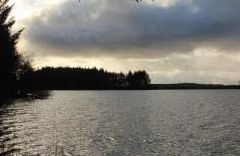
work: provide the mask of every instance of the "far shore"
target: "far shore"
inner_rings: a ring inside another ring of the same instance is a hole
[[[205,84],[189,83],[178,83],[176,84],[153,84],[149,85],[149,89],[154,90],[188,90],[205,89],[240,89],[240,85],[231,85],[215,84]]]
[[[211,90],[218,89],[240,89],[240,85],[232,85],[214,84],[206,84],[188,83],[178,83],[174,84],[150,84],[144,87],[136,87],[129,88],[131,87],[120,88],[122,87],[116,88],[96,88],[92,87],[80,88],[67,88],[61,87],[55,88],[51,88],[39,89],[42,90],[80,90],[95,90],[99,91],[104,90],[196,90],[213,89]]]

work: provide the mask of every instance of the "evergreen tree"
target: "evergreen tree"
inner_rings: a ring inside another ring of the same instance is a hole
[[[127,76],[126,78],[128,83],[128,87],[133,89],[137,89],[144,88],[148,87],[148,86],[151,82],[150,78],[147,72],[145,71],[137,71],[133,73],[130,71]]]
[[[17,51],[16,45],[18,42],[19,37],[22,31],[22,29],[14,33],[12,32],[12,28],[15,23],[14,17],[10,18],[9,19],[9,15],[11,11],[13,6],[8,4],[8,0],[0,0],[0,92],[1,96],[8,96],[16,93],[18,87],[17,83],[19,78],[18,74],[21,69],[23,62],[21,59],[21,57]]]

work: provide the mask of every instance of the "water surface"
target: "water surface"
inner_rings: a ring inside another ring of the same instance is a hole
[[[47,100],[24,101],[19,101],[9,105],[3,105],[0,109],[0,154],[19,155],[72,155],[95,156],[153,156],[182,155],[186,156],[199,155],[240,155],[240,91],[236,90],[191,90],[187,91],[53,91],[51,96]]]

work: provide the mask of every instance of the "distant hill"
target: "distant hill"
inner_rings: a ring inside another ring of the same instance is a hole
[[[149,85],[149,89],[157,90],[170,89],[240,89],[240,86],[238,85],[231,85],[215,84],[205,84],[189,83],[178,83],[176,84],[153,84]]]

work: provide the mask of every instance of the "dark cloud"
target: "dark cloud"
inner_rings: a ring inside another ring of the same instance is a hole
[[[51,49],[50,53],[58,55],[60,54],[69,55],[69,53],[94,56],[95,55],[109,55],[134,57],[153,56],[160,56],[175,53],[183,53],[190,52],[196,48],[201,47],[210,47],[226,51],[236,51],[240,50],[239,42],[240,38],[240,12],[239,8],[240,4],[240,0],[189,0],[188,4],[180,1],[174,5],[165,8],[154,5],[150,5],[145,3],[139,4],[134,3],[130,0],[93,0],[91,1],[84,1],[81,5],[74,1],[66,1],[53,9],[45,10],[39,15],[34,16],[28,23],[25,35],[27,41],[31,41],[32,46],[44,47],[46,53],[47,49]]]

